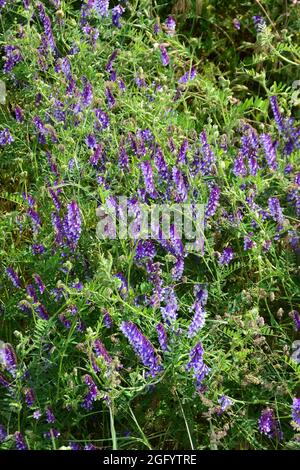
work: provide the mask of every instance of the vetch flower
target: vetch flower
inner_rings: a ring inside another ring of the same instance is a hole
[[[173,36],[175,34],[176,26],[176,22],[173,16],[168,16],[164,24],[165,26],[166,31],[169,36]]]
[[[5,128],[4,130],[0,132],[0,146],[4,146],[13,142],[14,140],[11,135],[8,128]]]
[[[117,28],[121,28],[120,17],[124,14],[125,10],[126,9],[119,4],[113,8],[112,11],[112,21],[113,25],[117,27]]]
[[[278,168],[278,164],[276,160],[276,147],[272,141],[271,136],[268,134],[262,134],[260,137],[261,142],[263,146],[265,155],[269,168],[273,170],[277,170]]]
[[[161,312],[163,319],[166,324],[170,324],[176,321],[177,315],[177,313],[179,309],[178,301],[177,300],[176,295],[172,286],[164,288],[163,293],[162,299],[165,304],[165,306],[161,308]]]
[[[199,342],[191,351],[189,357],[190,359],[186,367],[187,371],[193,371],[193,376],[196,380],[196,386],[197,390],[201,390],[203,380],[208,374],[210,372],[210,368],[204,363],[203,358],[204,351],[201,343]]]
[[[300,316],[298,312],[299,311],[293,310],[294,311],[290,312],[290,315],[293,319],[295,327],[295,331],[299,331],[300,329]]]
[[[28,407],[30,407],[34,404],[35,400],[35,396],[34,392],[31,388],[27,388],[26,390],[25,388],[25,400]]]
[[[206,207],[205,213],[205,217],[208,218],[212,217],[215,213],[217,209],[219,201],[220,195],[220,188],[216,185],[214,185],[211,190],[208,201]]]
[[[269,438],[280,438],[281,433],[280,431],[279,424],[275,417],[274,410],[273,410],[269,408],[265,408],[261,413],[261,415],[258,421],[258,427],[260,432]]]
[[[299,427],[300,427],[300,398],[295,398],[293,399],[292,408],[292,419],[295,424]]]
[[[4,442],[7,436],[7,433],[5,427],[2,425],[0,425],[0,443]]]
[[[228,265],[232,260],[234,257],[234,253],[231,247],[228,247],[224,249],[219,259],[219,264],[222,265]]]
[[[196,78],[197,72],[195,66],[192,66],[190,71],[185,72],[185,74],[178,79],[178,83],[181,84],[185,84],[189,82],[190,81],[194,80],[195,76]]]
[[[16,449],[19,451],[28,450],[27,444],[26,444],[24,439],[21,433],[17,431],[14,435],[15,439]]]
[[[163,66],[168,66],[170,61],[169,56],[167,52],[167,50],[165,46],[161,45],[159,46],[161,54],[161,59]]]
[[[99,393],[97,387],[94,382],[90,375],[86,374],[85,376],[84,374],[84,380],[89,390],[87,394],[85,396],[82,406],[88,410],[92,409],[93,407],[94,402],[97,398]]]
[[[145,161],[140,164],[140,167],[142,171],[144,179],[145,188],[147,192],[152,198],[156,198],[157,197],[157,193],[155,189],[153,175],[153,171],[151,165],[149,161]]]
[[[225,395],[222,395],[218,400],[220,407],[219,412],[218,410],[218,415],[220,415],[226,411],[233,403],[231,399]]]
[[[46,422],[49,423],[54,423],[55,421],[55,417],[54,415],[51,407],[47,407],[46,410]]]
[[[155,352],[154,348],[150,341],[145,337],[135,324],[129,321],[130,322],[122,322],[120,328],[123,333],[126,337],[137,355],[145,366],[149,368],[149,374],[154,378],[158,373],[162,371],[162,367],[159,363],[159,359]]]
[[[5,369],[8,371],[14,376],[16,375],[17,367],[17,358],[14,349],[11,344],[7,343],[6,343],[3,348],[1,352],[1,354],[4,364]]]
[[[21,288],[21,282],[18,275],[15,270],[11,267],[7,267],[6,269],[6,273],[9,278],[13,284],[16,288]]]
[[[159,323],[156,327],[158,338],[159,343],[162,351],[166,352],[168,349],[167,342],[168,344],[167,332],[166,334],[165,328],[163,324]]]
[[[196,300],[192,308],[195,312],[194,316],[190,324],[188,329],[187,336],[190,338],[196,336],[200,329],[202,329],[205,323],[205,311],[201,303],[201,301],[197,300]]]
[[[64,221],[64,232],[67,239],[68,243],[73,251],[76,247],[80,238],[81,230],[81,218],[79,208],[75,200],[73,200],[67,207],[67,213],[66,217]]]

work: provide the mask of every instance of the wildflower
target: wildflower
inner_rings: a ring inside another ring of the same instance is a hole
[[[201,328],[202,329],[205,323],[205,311],[202,305],[201,300],[196,300],[192,308],[195,312],[194,316],[190,324],[188,329],[187,336],[190,338],[194,337],[198,332]]]
[[[245,165],[243,156],[240,152],[235,160],[233,167],[233,173],[237,176],[246,176],[247,174],[247,170]]]
[[[213,151],[211,147],[208,142],[206,132],[202,131],[200,135],[201,145],[201,154],[202,156],[200,164],[200,170],[202,175],[206,175],[211,173],[212,171],[212,166],[215,162],[215,156]]]
[[[107,103],[110,109],[111,108],[115,105],[115,99],[111,92],[110,88],[108,87],[106,87],[105,93],[107,101]]]
[[[49,318],[49,316],[44,306],[41,303],[35,307],[35,311],[37,312],[41,319],[48,320]]]
[[[46,13],[43,4],[39,2],[37,5],[38,13],[39,13],[39,17],[44,28],[45,38],[50,47],[50,49],[54,52],[56,49],[55,42],[52,31],[51,22],[50,18],[49,17]]]
[[[129,161],[129,157],[123,145],[121,145],[119,151],[119,162],[120,168],[124,170],[128,169]]]
[[[157,332],[158,336],[158,340],[161,348],[164,352],[168,350],[167,341],[168,341],[167,334],[163,325],[164,324],[159,323],[156,327]]]
[[[165,47],[166,46],[161,45],[159,46],[161,54],[161,59],[163,66],[168,66],[170,61],[169,56]]]
[[[219,415],[223,413],[231,406],[232,406],[232,400],[228,397],[224,395],[223,395],[218,399],[219,405],[220,403],[220,408],[218,412],[218,416]]]
[[[28,407],[30,407],[34,404],[35,400],[35,396],[34,392],[31,388],[27,388],[25,391],[25,400]]]
[[[211,190],[208,201],[206,207],[205,213],[205,217],[208,218],[212,217],[215,213],[216,212],[220,196],[220,188],[216,185],[214,185]]]
[[[120,296],[123,298],[126,297],[126,296],[128,292],[128,284],[127,280],[123,274],[122,273],[118,273],[114,276],[117,278],[121,281],[119,289]]]
[[[110,72],[114,69],[112,69],[113,64],[116,59],[118,54],[119,54],[120,50],[121,49],[115,49],[109,58],[109,59],[105,67],[105,69],[109,72]]]
[[[163,300],[165,304],[165,306],[161,308],[161,312],[164,322],[168,324],[172,323],[176,320],[179,307],[174,289],[172,286],[165,288],[163,291]]]
[[[156,253],[156,249],[152,241],[153,240],[139,240],[136,247],[135,257],[136,261],[144,258],[150,258],[150,259],[154,258],[154,257]]]
[[[4,146],[13,142],[14,140],[11,135],[8,128],[5,128],[4,130],[0,132],[0,146]]]
[[[6,437],[7,437],[7,433],[5,427],[2,425],[0,425],[0,444],[5,441]]]
[[[72,325],[71,321],[62,313],[61,312],[58,316],[58,318],[65,328],[70,329]]]
[[[219,259],[219,264],[222,265],[228,265],[232,260],[234,257],[234,253],[231,247],[228,247],[224,249]]]
[[[31,247],[33,254],[41,254],[45,252],[46,251],[44,246],[41,244],[32,244]]]
[[[149,161],[145,161],[140,164],[140,167],[142,171],[144,179],[145,188],[146,190],[152,198],[156,198],[157,194],[155,188],[153,178],[153,171],[151,165]]]
[[[97,130],[99,127],[99,130],[108,128],[110,123],[108,115],[103,111],[99,108],[94,110],[96,118],[97,118],[96,126]]]
[[[293,399],[292,408],[292,419],[294,423],[298,426],[300,426],[300,398],[295,398]]]
[[[90,148],[93,149],[95,148],[97,143],[96,138],[94,134],[90,134],[86,137],[85,141],[86,145]]]
[[[16,46],[10,45],[5,45],[4,48],[5,55],[4,57],[4,61],[3,72],[7,74],[7,73],[11,72],[16,65],[21,62],[23,58],[22,57],[20,50]]]
[[[183,173],[175,166],[172,169],[172,177],[176,188],[174,197],[176,202],[183,202],[187,200],[188,195],[188,191]]]
[[[60,208],[61,210],[61,205],[59,200],[58,193],[56,191],[49,187],[48,190],[53,202],[56,209],[59,213]]]
[[[150,341],[145,337],[134,323],[130,322],[122,322],[120,328],[123,333],[126,337],[143,364],[149,368],[149,372],[152,377],[154,377],[162,370],[162,366],[159,365],[159,359],[156,355],[153,347]]]
[[[30,284],[26,287],[26,291],[28,295],[33,301],[35,303],[39,302],[38,301],[38,298],[35,290],[32,284]]]
[[[294,311],[290,312],[290,316],[293,318],[295,326],[295,330],[298,331],[300,330],[300,316],[298,312],[299,311],[293,310]]]
[[[113,324],[113,321],[109,313],[106,309],[103,309],[103,320],[105,327],[109,329],[112,328]]]
[[[9,388],[10,384],[8,381],[0,371],[0,383],[3,387],[8,388]]]
[[[88,6],[96,11],[96,13],[102,17],[106,17],[108,15],[109,5],[109,0],[89,0],[88,2]]]
[[[274,220],[281,226],[281,225],[283,221],[283,214],[282,209],[280,205],[279,199],[275,197],[272,197],[268,199],[268,204],[270,212],[271,215]]]
[[[155,146],[153,150],[152,156],[154,159],[154,163],[160,176],[163,180],[168,180],[169,178],[169,172],[168,167],[166,163],[161,149],[159,146]]]
[[[185,72],[185,74],[178,79],[178,83],[181,84],[185,84],[189,82],[187,81],[192,81],[196,77],[197,73],[195,66],[192,66],[190,71]]]
[[[9,278],[13,284],[16,288],[21,288],[21,282],[18,275],[14,270],[12,267],[8,267],[7,269],[6,267],[6,273]]]
[[[17,365],[17,360],[15,352],[12,346],[8,343],[6,343],[1,353],[6,370],[8,371],[14,376],[16,375]]]
[[[125,12],[125,8],[119,4],[113,8],[112,11],[112,21],[113,25],[117,27],[117,28],[121,28],[120,19],[124,12]]]
[[[252,17],[256,31],[258,32],[256,33],[260,33],[264,31],[266,27],[266,23],[264,19],[260,16],[258,15],[256,15]]]
[[[106,363],[109,364],[112,362],[112,359],[106,349],[102,342],[98,339],[94,341],[93,346],[96,353],[97,357],[103,357]]]
[[[154,35],[157,35],[160,31],[160,27],[158,22],[155,22],[155,23],[153,27],[153,31]]]
[[[77,451],[81,450],[81,448],[79,444],[75,442],[70,441],[69,443],[69,447],[72,449],[70,450]]]
[[[98,389],[90,375],[87,374],[84,376],[84,380],[89,390],[87,394],[85,396],[84,400],[82,404],[83,407],[89,410],[92,409],[94,401],[97,399],[98,393]]]
[[[210,370],[208,366],[204,363],[203,358],[204,351],[201,343],[199,342],[191,351],[189,356],[190,360],[186,367],[187,371],[193,370],[193,376],[196,380],[196,389],[200,390],[204,379],[208,374]]]
[[[244,239],[244,250],[246,251],[251,249],[255,247],[256,245],[256,244],[249,236],[245,236]]]
[[[55,421],[55,417],[53,413],[52,408],[48,407],[46,409],[46,422],[49,423],[54,423]]]
[[[273,95],[273,96],[270,97],[270,102],[274,117],[276,124],[280,132],[283,132],[285,128],[282,116],[280,112],[278,104],[277,97]]]
[[[43,294],[45,290],[45,285],[42,280],[40,276],[37,274],[33,274],[33,277],[36,283],[41,294]]]
[[[180,148],[179,153],[177,159],[177,164],[184,163],[188,162],[187,161],[186,158],[187,152],[189,148],[189,144],[187,139],[184,139],[184,140]]]
[[[83,76],[83,80],[85,84],[83,90],[81,97],[81,101],[82,105],[86,108],[87,107],[92,103],[93,97],[93,89],[91,83],[84,77]]]
[[[104,147],[102,143],[101,144],[97,144],[95,147],[94,152],[90,158],[90,160],[89,160],[92,166],[97,166],[99,162],[99,161],[102,157],[104,152]]]
[[[60,437],[61,434],[60,433],[58,430],[51,428],[51,429],[43,434],[44,439],[45,438],[52,439]]]
[[[236,30],[240,30],[241,26],[241,25],[240,21],[236,18],[234,18],[233,21],[233,25]]]
[[[16,106],[14,110],[15,116],[16,121],[20,123],[24,121],[24,117],[22,108],[20,106]]]
[[[168,16],[164,24],[168,35],[171,36],[173,36],[175,33],[176,28],[176,24],[175,20],[172,16]]]
[[[16,449],[19,451],[28,450],[27,444],[26,444],[24,439],[21,433],[17,431],[14,435],[15,439]]]
[[[89,443],[87,444],[85,444],[84,449],[86,451],[93,451],[97,449],[96,446],[92,445],[94,444]]]
[[[33,417],[34,419],[39,420],[39,419],[42,415],[41,411],[40,410],[36,410],[35,412],[34,410]]]
[[[262,134],[260,138],[264,149],[265,155],[268,165],[272,170],[276,170],[278,168],[278,164],[276,160],[276,148],[269,134]]]
[[[67,206],[67,213],[66,217],[64,221],[64,232],[70,246],[73,251],[78,243],[80,237],[81,231],[81,220],[79,208],[76,202],[74,200]]]
[[[267,408],[262,411],[262,412],[260,417],[258,421],[258,427],[260,432],[269,438],[272,438],[279,437],[279,424],[277,420],[275,418],[274,412],[271,408]]]

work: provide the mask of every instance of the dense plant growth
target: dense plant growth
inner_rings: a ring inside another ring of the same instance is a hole
[[[292,353],[300,326],[299,289],[300,139],[299,115],[300,93],[299,2],[273,2],[231,2],[230,9],[221,2],[110,2],[106,0],[32,2],[0,0],[1,29],[0,206],[1,211],[0,234],[1,266],[0,283],[0,449],[234,449],[265,449],[300,448],[300,357]],[[198,205],[204,205],[204,241],[191,250],[171,225],[171,238],[166,240],[156,226],[157,237],[145,239],[100,237],[96,229],[103,215],[100,205],[115,209],[119,222],[127,214],[131,224],[140,224],[141,208],[157,204],[189,204],[195,207],[194,219],[199,218]],[[119,196],[126,197],[126,207],[120,205]]]

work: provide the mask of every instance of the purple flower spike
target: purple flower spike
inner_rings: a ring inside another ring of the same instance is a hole
[[[295,424],[299,427],[300,427],[300,398],[295,398],[293,399],[292,408],[292,419]]]
[[[153,177],[153,171],[151,165],[149,161],[145,161],[140,164],[144,179],[144,182],[146,190],[151,197],[156,198],[157,194],[155,189]]]
[[[169,324],[175,321],[176,321],[177,315],[177,311],[179,310],[179,306],[177,300],[173,287],[168,287],[164,289],[163,294],[163,300],[165,304],[165,306],[161,308],[161,312],[163,319],[165,323]]]
[[[14,140],[11,135],[8,129],[9,128],[5,128],[4,130],[0,132],[0,145],[3,146],[8,145],[6,144],[11,144]]]
[[[219,264],[222,265],[227,265],[231,262],[234,257],[234,253],[231,247],[228,247],[224,249],[219,259]]]
[[[43,294],[45,290],[45,285],[42,280],[40,276],[37,274],[33,274],[33,277],[36,283],[41,294]]]
[[[112,359],[109,354],[102,342],[98,339],[96,341],[95,339],[93,346],[97,357],[103,357],[106,363],[109,364],[112,362]]]
[[[35,396],[34,391],[30,388],[29,388],[25,390],[25,400],[28,407],[30,407],[34,404],[35,400]]]
[[[298,312],[299,311],[293,310],[290,314],[290,315],[293,319],[294,320],[295,330],[298,331],[300,330],[300,316]]]
[[[78,243],[80,237],[81,231],[81,218],[79,208],[76,201],[72,201],[67,208],[67,215],[64,221],[64,229],[66,237],[70,246],[73,251]]]
[[[262,411],[262,412],[260,417],[258,421],[258,427],[260,432],[269,438],[279,438],[281,437],[281,433],[278,421],[275,418],[274,410],[270,409],[271,408],[267,408]]]
[[[7,437],[7,433],[5,427],[2,425],[0,425],[0,444],[5,441],[6,437]]]
[[[156,327],[157,332],[158,336],[158,340],[162,351],[166,352],[168,349],[167,343],[168,341],[167,334],[165,330],[164,325],[160,323]]]
[[[164,24],[165,26],[166,31],[169,36],[173,36],[175,33],[176,27],[176,23],[175,19],[171,16],[168,16]]]
[[[169,56],[167,52],[167,49],[162,45],[160,45],[161,59],[163,66],[168,66],[170,61]]]
[[[205,311],[199,300],[196,300],[192,308],[195,312],[194,316],[190,325],[188,329],[187,336],[190,338],[196,336],[199,330],[202,329],[205,323]]]
[[[13,347],[8,343],[6,343],[1,354],[3,359],[4,365],[7,371],[8,371],[14,376],[16,375],[17,365],[17,360],[15,352]]]
[[[17,274],[12,267],[8,267],[7,269],[6,267],[6,273],[9,278],[13,284],[16,288],[21,288],[21,282]]]
[[[194,80],[195,76],[196,78],[197,72],[195,66],[192,66],[191,70],[186,72],[185,74],[178,79],[178,83],[181,84],[186,84],[190,81]]]
[[[85,396],[82,406],[83,407],[88,410],[92,409],[94,401],[96,401],[98,394],[98,389],[90,375],[86,374],[84,377],[84,381],[88,387],[89,391]]]
[[[233,403],[231,399],[225,395],[223,395],[218,399],[219,405],[220,403],[220,408],[218,412],[218,415],[220,415],[226,411]]]
[[[126,9],[119,4],[113,8],[112,11],[112,21],[113,25],[117,27],[117,28],[121,28],[120,17],[124,14],[125,10]]]
[[[48,424],[56,422],[54,421],[56,420],[52,410],[52,408],[48,407],[46,409],[46,420]]]
[[[149,368],[149,373],[153,378],[163,369],[161,365],[159,365],[159,359],[156,355],[153,346],[149,340],[145,337],[134,323],[130,322],[122,322],[120,329],[126,337],[133,348],[135,352],[145,366]]]
[[[16,449],[19,451],[28,450],[28,448],[23,437],[21,433],[17,431],[14,435],[15,439]]]
[[[220,189],[218,186],[214,185],[210,193],[205,212],[206,219],[212,217],[215,213],[217,209],[219,201],[220,195]]]
[[[280,132],[283,132],[285,128],[282,116],[279,110],[279,108],[277,98],[276,96],[271,96],[270,98],[270,102],[274,117],[276,124]]]
[[[197,390],[201,390],[203,380],[208,374],[210,370],[208,366],[204,363],[203,359],[203,355],[204,351],[201,343],[199,342],[191,351],[189,356],[190,360],[187,365],[186,368],[188,371],[193,370],[193,376],[196,380],[196,386]]]
[[[277,170],[278,166],[278,164],[276,160],[276,147],[272,141],[271,136],[268,134],[262,134],[260,138],[263,146],[265,155],[269,168],[273,170]]]

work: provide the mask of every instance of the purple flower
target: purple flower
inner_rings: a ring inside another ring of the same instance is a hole
[[[111,91],[109,87],[106,87],[105,92],[107,103],[109,108],[112,108],[115,104],[115,99],[111,92]]]
[[[105,17],[108,15],[109,5],[109,0],[88,0],[88,7],[94,9],[97,13],[99,15],[103,17]]]
[[[16,106],[14,110],[16,121],[20,123],[24,121],[23,111],[21,107],[20,106]]]
[[[234,162],[233,169],[233,173],[237,176],[246,176],[247,174],[247,170],[245,165],[244,158],[241,152],[240,152]]]
[[[9,388],[10,384],[8,381],[0,371],[0,383],[3,387],[8,388]]]
[[[211,190],[207,204],[205,212],[205,217],[208,218],[212,217],[215,213],[216,212],[219,201],[220,195],[220,188],[216,185],[214,185]]]
[[[176,27],[176,23],[174,18],[172,16],[168,16],[164,24],[168,35],[171,36],[175,34]]]
[[[0,145],[3,146],[4,146],[13,142],[14,140],[11,135],[8,128],[5,128],[4,130],[0,132]]]
[[[226,411],[231,405],[232,407],[232,400],[228,397],[224,395],[222,395],[218,400],[218,401],[220,405],[220,410],[218,411],[218,415],[220,415]]]
[[[175,191],[174,198],[176,202],[185,202],[187,199],[188,195],[188,191],[183,173],[175,166],[172,169],[172,176],[175,186]]]
[[[94,401],[96,401],[98,394],[98,389],[90,375],[86,374],[85,376],[84,374],[84,380],[89,390],[87,394],[85,396],[82,406],[83,407],[88,410],[92,409]]]
[[[295,330],[298,331],[300,330],[300,316],[298,312],[299,311],[293,310],[290,314],[292,317],[294,321],[295,326]]]
[[[105,129],[107,129],[108,128],[110,123],[108,115],[102,110],[99,108],[94,110],[97,120],[96,124],[96,128]]]
[[[121,284],[119,288],[120,297],[125,298],[128,292],[128,284],[127,280],[123,274],[122,273],[118,273],[114,276],[117,278],[121,281]]]
[[[199,342],[191,351],[189,356],[190,360],[186,367],[187,371],[193,370],[193,376],[196,380],[196,389],[201,390],[203,380],[208,374],[210,370],[208,366],[204,363],[203,359],[203,355],[204,351],[201,343]]]
[[[233,25],[236,30],[240,30],[241,26],[241,25],[240,21],[236,18],[234,18],[233,21]]]
[[[205,311],[202,305],[200,300],[196,300],[192,308],[195,312],[194,316],[189,326],[187,334],[188,337],[191,338],[197,335],[198,331],[203,328],[203,327],[205,323]]]
[[[274,411],[269,408],[265,408],[261,413],[261,415],[258,421],[258,427],[260,432],[269,438],[272,438],[279,437],[280,434],[279,425],[278,421],[275,418]]]
[[[283,221],[283,214],[282,209],[280,205],[279,199],[275,197],[272,197],[268,199],[268,204],[270,212],[271,215],[274,220],[281,226],[281,225]]]
[[[52,408],[48,407],[46,409],[46,422],[49,423],[54,423],[55,421],[55,417],[53,413]]]
[[[59,321],[61,322],[66,329],[70,329],[72,325],[71,321],[62,313],[61,312],[58,316]]]
[[[211,173],[212,171],[212,165],[214,164],[215,160],[215,156],[213,151],[211,147],[208,142],[206,132],[202,131],[200,135],[201,145],[201,154],[202,156],[200,164],[200,168],[201,174],[206,175]]]
[[[17,431],[14,435],[15,439],[16,449],[19,451],[28,450],[28,448],[23,437],[21,433]]]
[[[153,171],[151,165],[149,161],[145,161],[140,164],[140,168],[141,168],[143,174],[145,187],[147,192],[152,198],[156,198],[157,194],[155,189],[153,177]]]
[[[41,411],[40,410],[36,410],[35,412],[34,410],[33,417],[34,419],[39,420],[42,415]]]
[[[33,277],[36,283],[41,294],[43,294],[45,290],[45,285],[42,280],[40,276],[37,274],[33,274]]]
[[[271,136],[268,134],[262,134],[260,138],[264,149],[265,155],[268,165],[272,170],[276,170],[278,168],[278,164],[276,160],[276,147],[272,141]]]
[[[35,290],[32,284],[30,284],[26,287],[26,291],[28,295],[33,301],[34,303],[38,303],[38,298]]]
[[[276,96],[271,96],[270,98],[270,102],[274,117],[276,124],[280,132],[283,132],[285,128],[282,116],[279,110],[279,108],[277,98]]]
[[[90,160],[89,159],[91,165],[96,167],[98,165],[99,161],[103,156],[104,152],[104,147],[102,143],[95,145],[94,153],[91,155]]]
[[[13,284],[16,288],[21,288],[21,282],[18,275],[11,266],[6,268],[6,273],[9,278]]]
[[[182,76],[178,79],[178,83],[181,84],[185,84],[189,82],[187,81],[192,81],[196,77],[197,73],[195,66],[193,66],[192,65],[191,70],[188,71]]]
[[[113,64],[118,55],[120,51],[120,49],[115,49],[109,58],[109,59],[105,67],[105,69],[109,72],[111,72],[113,69]]]
[[[137,260],[142,260],[140,259],[148,258],[153,259],[156,254],[156,250],[155,246],[152,241],[153,240],[139,240],[136,247],[135,258]]]
[[[128,169],[129,161],[129,157],[123,145],[121,145],[119,151],[119,164],[121,169],[126,170]]]
[[[187,162],[186,155],[187,157],[187,152],[189,148],[189,144],[187,139],[184,139],[184,140],[179,150],[179,153],[177,159],[177,164],[183,163],[181,164],[183,164]]]
[[[265,30],[266,26],[265,20],[260,16],[258,15],[256,15],[252,17],[256,31],[259,33],[263,32]]]
[[[39,305],[35,307],[35,310],[41,319],[48,320],[49,318],[49,316],[45,308],[42,304],[39,304]]]
[[[81,448],[79,444],[75,442],[70,441],[69,443],[69,447],[70,447],[72,451],[77,451],[81,450]]]
[[[165,304],[165,306],[161,308],[161,312],[164,322],[167,324],[173,323],[176,320],[179,307],[174,289],[172,286],[164,288],[163,293],[163,300]]]
[[[292,408],[292,419],[294,423],[298,426],[300,426],[300,398],[295,398],[293,399]]]
[[[256,245],[256,244],[249,236],[245,236],[244,239],[244,250],[247,251],[255,247]]]
[[[112,359],[109,354],[102,342],[98,339],[94,341],[93,346],[97,357],[103,357],[106,363],[109,364],[112,362]]]
[[[219,264],[222,265],[227,265],[231,262],[234,257],[234,253],[231,247],[228,247],[224,249],[219,259]]]
[[[37,6],[38,11],[40,20],[44,28],[45,38],[50,47],[50,49],[54,52],[56,49],[55,42],[52,31],[51,22],[50,18],[49,17],[46,13],[43,4],[39,2]]]
[[[6,45],[5,44],[4,49],[5,54],[4,59],[3,73],[8,73],[12,71],[12,70],[15,66],[16,65],[22,61],[22,56],[20,50],[16,46],[10,45]]]
[[[17,365],[17,360],[15,352],[13,347],[8,343],[6,343],[1,353],[6,370],[8,371],[14,376],[16,375]]]
[[[5,427],[2,425],[0,425],[0,443],[4,442],[5,438],[6,440],[7,434]]]
[[[105,308],[103,311],[103,320],[105,327],[109,329],[112,328],[113,324],[113,321],[109,313]]]
[[[31,247],[33,254],[41,254],[45,252],[46,251],[44,246],[41,244],[32,244]]]
[[[161,54],[161,58],[163,66],[168,66],[170,61],[169,56],[167,52],[167,49],[162,45],[159,46]]]
[[[160,176],[163,180],[168,180],[169,178],[169,171],[161,149],[159,146],[155,146],[153,150],[152,157],[153,158],[154,156],[154,163]]]
[[[120,19],[124,12],[125,12],[125,8],[119,4],[112,9],[112,21],[113,25],[117,27],[117,28],[121,28]]]
[[[34,392],[31,388],[27,388],[25,391],[25,400],[28,407],[30,407],[34,404],[35,400],[35,396]]]
[[[135,352],[145,366],[149,368],[149,372],[152,377],[155,377],[158,373],[162,371],[162,367],[159,363],[159,359],[156,355],[153,347],[150,341],[145,337],[134,323],[130,322],[122,322],[120,328],[123,333],[126,337],[133,348]]]
[[[72,250],[74,250],[78,243],[80,237],[81,231],[81,218],[79,208],[75,200],[73,200],[67,207],[67,213],[66,217],[64,221],[64,229],[65,235]]]
[[[92,103],[93,97],[93,89],[91,83],[84,77],[83,76],[83,80],[85,84],[83,90],[81,97],[81,101],[82,105],[86,108],[87,107]]]
[[[166,352],[168,349],[167,343],[168,341],[167,334],[166,332],[163,324],[159,323],[156,327],[157,332],[158,336],[158,340],[162,351]]]

